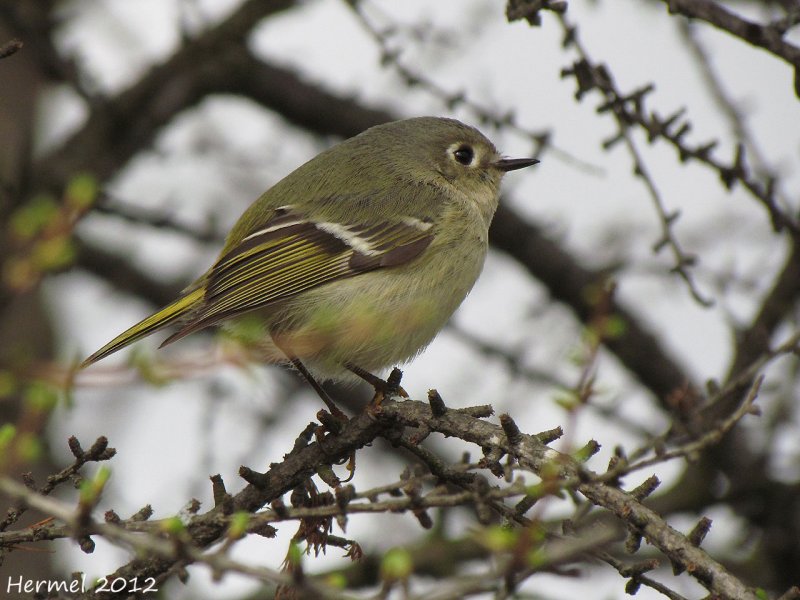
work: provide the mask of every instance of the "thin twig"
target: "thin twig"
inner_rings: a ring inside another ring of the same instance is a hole
[[[18,39],[13,39],[0,46],[0,59],[6,58],[14,54],[18,51],[23,48],[24,45],[22,41]]]

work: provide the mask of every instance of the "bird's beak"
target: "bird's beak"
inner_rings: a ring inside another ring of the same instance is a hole
[[[493,167],[505,172],[512,171],[534,165],[540,162],[538,159],[532,158],[520,158],[516,159],[502,158],[490,163]]]

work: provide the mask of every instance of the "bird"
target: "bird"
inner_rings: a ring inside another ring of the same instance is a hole
[[[418,117],[377,125],[318,154],[264,192],[241,216],[232,228],[215,263],[171,303],[124,331],[82,362],[82,369],[159,330],[173,328],[162,347],[209,326],[220,326],[253,345],[259,359],[267,363],[291,363],[327,402],[319,381],[365,379],[378,389],[384,381],[373,373],[412,359],[433,340],[472,288],[482,270],[488,248],[488,230],[499,201],[501,179],[507,172],[537,164],[536,158],[504,158],[480,131],[453,118]]]

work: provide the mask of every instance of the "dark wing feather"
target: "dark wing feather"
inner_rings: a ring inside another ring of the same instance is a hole
[[[251,233],[219,259],[210,272],[206,280],[204,300],[180,330],[161,344],[166,345],[191,333],[230,317],[286,299],[305,291],[336,280],[354,276],[376,269],[402,265],[419,256],[433,240],[432,223],[409,218],[395,222],[384,222],[369,226],[311,221],[291,212],[287,207],[275,211],[273,218],[257,231]]]

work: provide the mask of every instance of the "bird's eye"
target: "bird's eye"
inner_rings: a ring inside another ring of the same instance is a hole
[[[474,150],[470,146],[466,145],[462,145],[457,148],[454,152],[454,156],[457,161],[461,164],[467,166],[471,164],[473,160],[474,156]]]

